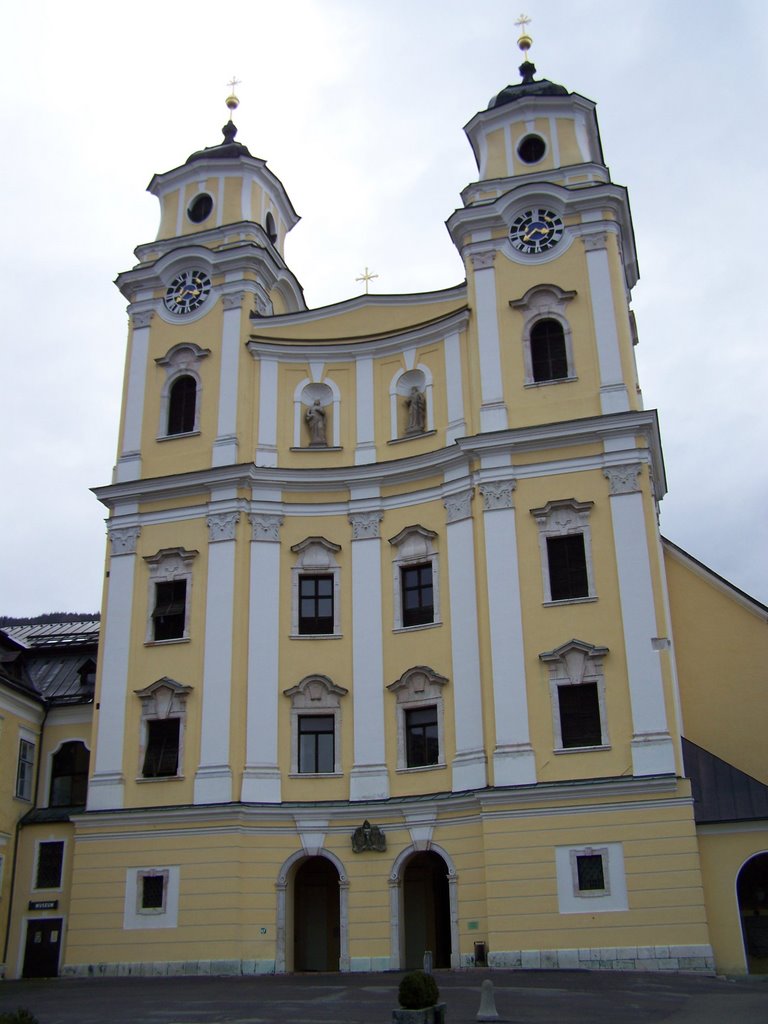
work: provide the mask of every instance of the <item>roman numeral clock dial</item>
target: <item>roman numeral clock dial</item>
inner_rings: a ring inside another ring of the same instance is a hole
[[[561,239],[564,231],[563,222],[557,214],[549,210],[540,208],[532,210],[527,210],[515,219],[510,228],[510,240],[515,249],[526,255],[536,255],[552,249]]]
[[[179,316],[185,316],[201,307],[209,295],[211,287],[211,281],[206,273],[198,269],[189,269],[181,272],[176,276],[167,289],[164,299],[164,303],[169,312]]]

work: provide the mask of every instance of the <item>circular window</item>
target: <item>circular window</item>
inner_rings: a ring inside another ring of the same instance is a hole
[[[544,156],[546,149],[546,144],[543,138],[537,135],[528,135],[522,139],[517,148],[517,152],[520,159],[524,162],[530,164],[539,162]]]
[[[208,193],[201,193],[190,204],[187,210],[187,214],[190,220],[195,223],[200,223],[206,219],[211,213],[213,206],[213,199]]]

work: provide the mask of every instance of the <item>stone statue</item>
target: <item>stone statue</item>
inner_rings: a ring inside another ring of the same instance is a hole
[[[352,837],[352,848],[355,853],[363,852],[368,850],[382,852],[386,849],[386,839],[384,834],[378,826],[372,825],[366,818],[363,825],[354,830]]]
[[[312,406],[308,409],[305,415],[305,420],[308,425],[310,433],[310,447],[327,447],[326,428],[326,414],[319,399],[315,399]]]
[[[406,429],[406,435],[423,433],[426,428],[426,400],[424,395],[415,385],[411,389],[410,394],[405,400],[405,404],[408,410],[408,419]]]

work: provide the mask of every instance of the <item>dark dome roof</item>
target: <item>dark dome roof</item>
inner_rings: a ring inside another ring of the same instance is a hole
[[[231,120],[222,128],[224,143],[197,151],[190,155],[185,162],[186,164],[205,159],[231,159],[243,156],[252,157],[246,145],[234,141],[238,129]]]
[[[492,98],[488,105],[488,109],[492,109],[532,96],[564,96],[569,95],[568,90],[563,86],[544,79],[535,82],[532,77],[536,70],[535,66],[526,60],[519,68],[523,80],[520,84],[508,85]]]

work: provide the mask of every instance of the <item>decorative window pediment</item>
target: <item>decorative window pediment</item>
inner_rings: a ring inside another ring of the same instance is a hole
[[[608,653],[608,647],[597,646],[575,638],[553,650],[541,653],[538,658],[549,668],[554,747],[558,751],[609,747],[603,659]]]
[[[347,695],[348,689],[337,685],[326,675],[312,674],[303,678],[298,684],[283,691],[285,696],[291,700],[291,774],[329,775],[341,773],[341,698]]]
[[[162,677],[144,688],[133,692],[142,700],[142,715],[163,719],[168,717],[172,714],[181,714],[185,712],[187,695],[193,690],[191,686],[179,683],[168,677]]]
[[[397,698],[398,770],[419,769],[445,766],[445,760],[443,688],[449,681],[428,666],[414,666],[386,688]]]
[[[536,521],[539,531],[544,599],[544,604],[594,599],[595,595],[591,547],[591,534],[589,520],[594,502],[584,502],[572,498],[550,501],[544,506],[530,510]]]
[[[437,533],[420,525],[414,525],[405,528],[389,540],[396,553],[393,562],[393,607],[394,629],[404,629],[440,623],[439,560],[436,545]]]

